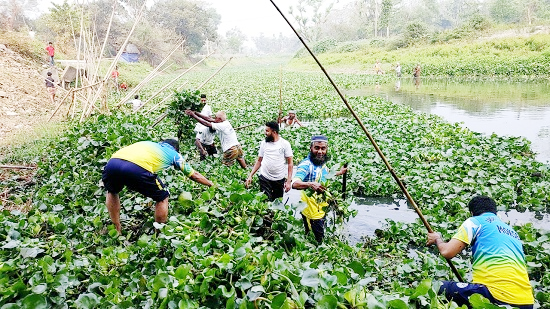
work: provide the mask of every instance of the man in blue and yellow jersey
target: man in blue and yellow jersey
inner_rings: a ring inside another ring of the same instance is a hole
[[[460,305],[469,305],[469,297],[474,294],[480,294],[488,299],[493,303],[499,305],[509,305],[523,309],[532,309],[534,302],[533,292],[528,277],[525,258],[521,240],[516,232],[508,225],[502,222],[496,214],[496,204],[493,199],[485,196],[476,196],[469,202],[468,207],[473,217],[466,220],[460,227],[458,231],[449,242],[444,242],[439,233],[428,233],[427,245],[436,244],[442,256],[448,259],[453,257],[464,249],[468,245],[472,246],[473,267],[473,283],[467,283],[443,281],[439,292]]]
[[[120,204],[119,193],[126,185],[129,190],[136,191],[156,201],[155,212],[155,221],[159,223],[166,222],[168,214],[168,200],[169,194],[165,186],[158,177],[156,173],[171,166],[182,171],[190,179],[207,186],[212,186],[212,182],[196,171],[185,161],[179,152],[179,143],[173,139],[167,139],[158,143],[149,141],[138,142],[123,148],[114,153],[103,170],[102,180],[107,191],[106,204],[111,219],[119,233],[121,232],[120,215]]]
[[[327,154],[328,146],[328,141],[327,137],[321,135],[317,135],[312,137],[310,145],[310,154],[297,166],[297,171],[293,178],[292,185],[293,189],[303,190],[301,195],[301,200],[306,203],[306,207],[302,212],[302,217],[306,235],[312,231],[318,243],[321,243],[324,237],[325,213],[324,209],[329,204],[323,199],[322,195],[327,190],[326,186],[327,178],[329,171],[325,163],[330,159]],[[336,172],[337,177],[347,172],[347,168],[342,167],[340,171]]]

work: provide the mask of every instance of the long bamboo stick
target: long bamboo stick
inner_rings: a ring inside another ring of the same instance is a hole
[[[111,73],[114,67],[118,61],[126,47],[128,43],[130,38],[135,30],[140,20],[144,10],[147,2],[145,0],[142,6],[131,29],[126,38],[115,58],[109,67],[103,79],[104,83],[100,84],[99,88],[94,95],[92,99],[81,115],[80,122],[82,122],[84,118],[88,117],[92,110],[95,103],[101,94],[105,86],[105,82],[109,79]]]
[[[0,165],[0,168],[11,169],[36,169],[36,167],[32,166],[24,166],[8,165]]]
[[[53,112],[50,116],[48,120],[48,123],[51,120],[60,108],[64,102],[67,97],[68,97],[71,92],[72,94],[72,88],[71,90],[67,92],[67,93],[61,100]]]
[[[196,88],[196,90],[199,90],[205,85],[215,76],[234,58],[230,57],[220,68]],[[147,111],[147,113],[150,113],[171,97],[172,97],[172,94],[168,95],[164,99]],[[180,86],[177,90],[178,92],[183,90],[183,87],[188,83],[186,82]]]
[[[332,85],[344,103],[368,138],[380,157],[381,157],[387,168],[409,202],[412,205],[428,232],[433,232],[431,227],[423,215],[421,211],[401,180],[396,173],[384,155],[374,139],[364,125],[359,117],[353,109],[323,66],[305,42],[286,17],[274,2],[273,0],[269,0],[288,24],[316,62]],[[446,259],[452,271],[458,279],[459,281],[464,282],[464,280],[450,259]]]
[[[117,108],[119,107],[127,101],[146,84],[155,77],[157,76],[156,74],[160,69],[170,58],[175,51],[181,46],[182,46],[185,41],[186,40],[182,40],[179,44],[177,44],[174,48],[169,54],[169,55],[165,57],[157,67],[152,71],[135,87],[124,97],[114,106]]]
[[[177,81],[180,78],[184,75],[188,73],[188,72],[199,64],[201,63],[210,56],[213,54],[211,53],[196,63],[180,74],[171,81],[162,87],[150,97],[147,101],[142,104],[145,105],[158,95],[160,93]]]

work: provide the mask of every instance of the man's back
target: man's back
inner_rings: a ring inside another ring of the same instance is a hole
[[[157,143],[149,141],[141,141],[120,149],[112,155],[112,158],[117,158],[132,162],[149,171],[155,173],[170,166],[174,166],[179,169],[184,170],[184,161],[180,154],[169,145],[164,143]]]
[[[511,227],[504,223],[494,213],[486,212],[481,215],[470,218],[463,223],[454,238],[471,245],[473,258],[473,282],[486,285],[493,296],[498,300],[513,304],[528,304],[534,301],[528,277],[522,244],[517,233]]]

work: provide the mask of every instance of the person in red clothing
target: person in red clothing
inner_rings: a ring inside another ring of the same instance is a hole
[[[120,74],[118,71],[118,67],[117,65],[113,71],[112,70],[111,76],[117,89],[119,88],[118,78]]]
[[[49,57],[50,65],[50,66],[54,66],[54,59],[55,49],[52,42],[49,42],[47,47],[45,49],[47,52]]]

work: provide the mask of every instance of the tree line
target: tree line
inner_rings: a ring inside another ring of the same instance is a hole
[[[287,14],[305,39],[314,43],[330,40],[337,42],[394,38],[396,48],[403,47],[429,36],[434,42],[460,38],[487,28],[491,25],[538,25],[550,20],[550,0],[350,0],[343,6],[337,6],[338,0],[297,0],[287,10]],[[159,62],[169,52],[176,42],[185,39],[184,47],[180,52],[184,56],[216,50],[220,52],[241,53],[246,40],[253,42],[258,52],[266,54],[295,52],[300,46],[299,41],[292,36],[280,34],[262,34],[247,38],[242,29],[234,28],[223,34],[218,33],[222,12],[218,12],[205,2],[190,0],[155,0],[147,7],[131,40],[141,51],[143,59],[153,64]],[[34,31],[41,39],[55,41],[60,49],[69,53],[75,49],[81,32],[81,25],[91,30],[97,41],[103,41],[114,9],[106,56],[114,55],[123,42],[142,5],[143,0],[98,0],[80,4],[69,3],[55,4],[45,13],[36,16],[37,0],[0,0],[0,29],[11,31]]]

